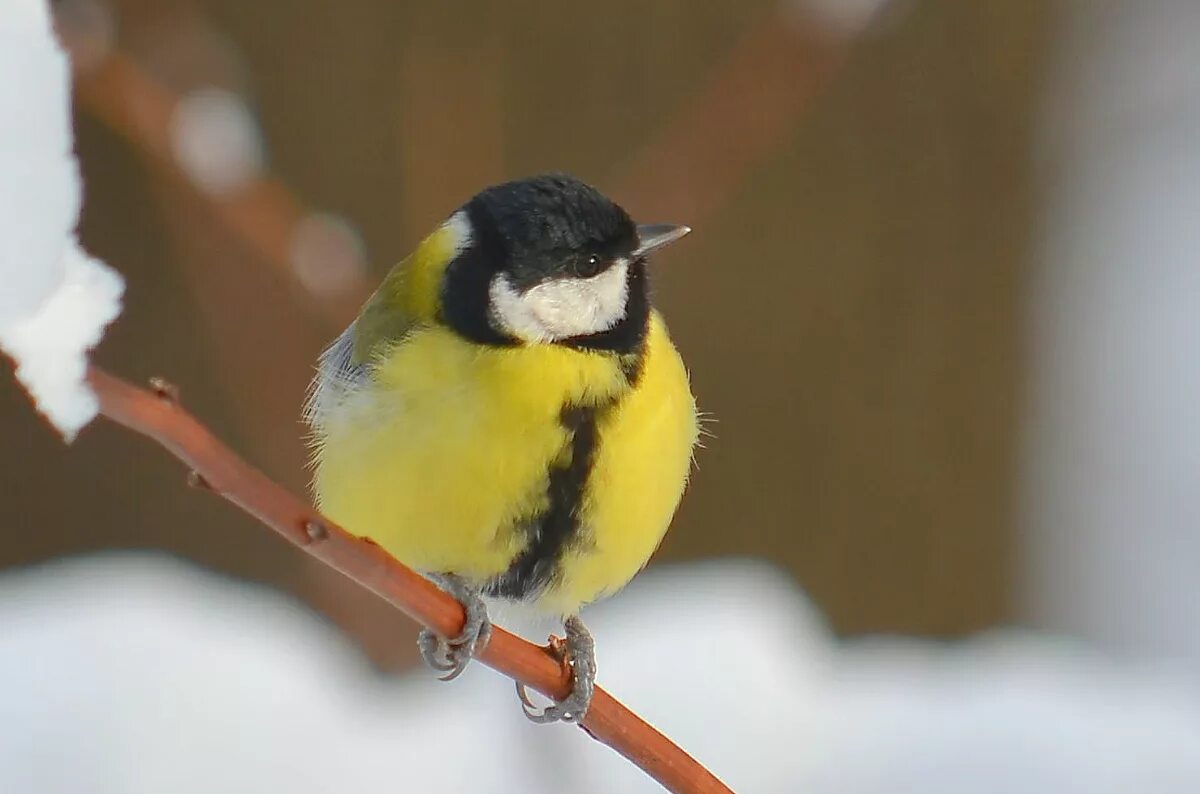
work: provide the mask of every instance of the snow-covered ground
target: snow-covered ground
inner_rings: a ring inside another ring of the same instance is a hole
[[[478,665],[453,684],[442,684],[423,670],[393,679],[379,677],[330,626],[279,594],[153,555],[116,554],[61,562],[0,577],[0,792],[117,794],[284,791],[294,794],[370,791],[509,792],[626,792],[659,790],[641,772],[573,727],[527,724],[509,682]],[[741,791],[819,794],[971,793],[1192,794],[1200,790],[1200,694],[1192,684],[1151,669],[1118,665],[1060,638],[1017,633],[994,634],[956,645],[885,638],[848,643],[834,641],[800,591],[769,566],[742,561],[654,569],[587,616],[598,640],[601,682]]]

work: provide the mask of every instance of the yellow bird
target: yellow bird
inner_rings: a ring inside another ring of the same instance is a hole
[[[565,620],[566,660],[574,671],[571,696],[539,712],[525,711],[535,722],[582,721],[591,699],[596,668],[592,639],[577,615],[583,606],[618,591],[645,565],[665,534],[687,481],[698,432],[697,412],[683,363],[648,295],[648,254],[690,232],[685,225],[636,226],[625,211],[589,185],[567,175],[544,175],[488,187],[463,205],[388,274],[352,324],[324,352],[304,411],[314,435],[314,489],[321,511],[350,531],[370,538],[402,562],[425,574],[462,603],[469,618],[460,637],[443,638],[424,630],[418,643],[428,664],[454,678],[484,645],[492,631],[483,597],[518,602]]]

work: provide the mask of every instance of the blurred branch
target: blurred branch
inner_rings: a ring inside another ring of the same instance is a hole
[[[181,99],[141,68],[133,58],[123,52],[112,52],[100,63],[76,74],[75,84],[78,100],[89,112],[128,140],[176,184],[202,196],[218,222],[232,231],[264,262],[286,278],[307,308],[339,328],[355,312],[368,293],[364,274],[351,272],[345,276],[350,281],[338,287],[336,299],[314,295],[300,284],[292,267],[292,249],[297,228],[310,213],[284,185],[268,177],[258,177],[228,193],[213,196],[203,192],[180,168],[172,149],[171,134],[172,120]]]
[[[236,153],[253,144],[253,139],[230,137],[229,111],[241,107],[237,94],[211,88],[230,81],[210,65],[220,62],[219,52],[200,59],[208,67],[194,81],[201,89],[181,92],[103,34],[104,26],[79,14],[86,4],[67,2],[57,8],[60,34],[73,60],[75,96],[80,107],[131,144],[130,148],[146,162],[174,253],[206,324],[236,421],[251,453],[272,472],[295,472],[304,452],[294,428],[271,419],[295,414],[294,398],[310,371],[307,365],[333,329],[352,317],[368,291],[361,263],[348,254],[345,238],[327,216],[312,211],[284,185],[261,170],[261,162],[237,160]],[[217,38],[205,34],[202,20],[175,7],[159,11],[171,20],[171,36],[211,49]],[[184,157],[190,139],[193,155],[199,139],[212,164],[241,165],[224,184],[204,181],[205,171]],[[235,389],[251,373],[276,385],[247,394]],[[254,137],[258,130],[250,119],[240,130]],[[288,300],[262,300],[286,290]]]
[[[816,93],[844,61],[853,37],[862,27],[835,27],[829,20],[795,2],[779,2],[744,33],[712,74],[675,114],[659,136],[635,154],[612,181],[614,194],[629,197],[628,208],[637,218],[682,218],[695,227],[703,224],[726,203],[745,177],[782,146]],[[867,14],[860,24],[865,25],[871,18]]]
[[[194,483],[217,493],[274,530],[285,539],[377,595],[411,617],[446,637],[460,632],[465,618],[460,604],[368,540],[357,538],[316,513],[307,503],[284,489],[238,456],[180,406],[175,388],[155,381],[152,391],[140,388],[93,366],[87,379],[99,398],[101,413],[112,421],[155,440],[191,468]],[[672,792],[731,792],[726,786],[688,754],[599,687],[582,727],[594,738],[612,747]],[[543,649],[497,627],[480,661],[552,698],[564,698],[570,691],[570,672]]]

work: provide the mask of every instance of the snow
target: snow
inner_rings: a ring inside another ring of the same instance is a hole
[[[325,623],[279,594],[197,570],[163,556],[124,554],[64,561],[0,578],[0,791],[116,793],[284,790],[296,794],[385,790],[457,792],[660,792],[645,775],[577,729],[527,724],[509,683],[478,665],[449,685],[423,670],[393,678],[379,676]],[[834,639],[798,588],[766,564],[738,561],[651,569],[622,594],[585,615],[597,639],[601,682],[740,791],[818,794],[944,793],[1187,794],[1200,790],[1200,698],[1193,684],[1153,669],[1120,663],[1061,638],[1009,630],[951,645],[887,637],[849,643]]]
[[[18,363],[16,374],[35,400],[39,408],[66,437],[70,438],[97,414],[96,396],[84,384],[86,361],[84,353],[98,343],[104,327],[117,317],[124,283],[115,272],[100,262],[90,257],[73,243],[64,251],[65,279],[35,313],[16,322],[0,332],[0,344]]]
[[[70,107],[70,73],[67,59],[54,37],[45,0],[0,0],[0,153],[0,285],[0,348],[16,361],[18,376],[43,412],[68,440],[96,414],[96,400],[82,380],[86,371],[85,352],[97,343],[103,328],[119,314],[122,283],[118,275],[80,250],[74,231],[78,221],[82,190],[73,147]]]
[[[49,22],[44,0],[2,0],[0,19],[0,161],[0,263],[4,263],[5,289],[0,291],[0,328],[27,308],[44,301],[63,278],[62,256],[78,218],[81,191],[77,166],[73,158],[70,120],[69,69],[66,57],[49,35]]]

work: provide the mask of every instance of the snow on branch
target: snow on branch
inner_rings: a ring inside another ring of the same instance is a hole
[[[87,351],[98,342],[105,326],[119,314],[123,282],[114,271],[82,251],[75,236],[82,194],[71,129],[69,64],[53,33],[45,0],[4,0],[0,5],[0,166],[0,322],[0,348],[15,361],[17,375],[42,412],[69,441],[97,413],[97,401],[85,382]]]

